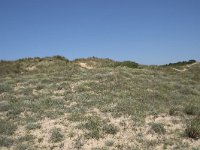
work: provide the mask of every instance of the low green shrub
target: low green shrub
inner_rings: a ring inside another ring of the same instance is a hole
[[[159,123],[153,123],[151,126],[151,128],[155,133],[160,134],[165,134],[166,133],[166,129],[165,129],[163,124]]]
[[[85,135],[86,138],[91,139],[89,138],[95,139],[99,140],[97,139],[102,138],[102,135],[99,129],[94,129],[92,130],[91,130],[87,133]]]
[[[26,125],[26,129],[29,130],[40,129],[41,127],[41,125],[36,123],[29,123]]]
[[[178,113],[178,108],[172,107],[169,111],[169,115],[172,116],[179,114]]]
[[[11,91],[12,89],[9,85],[5,84],[0,84],[0,95],[2,93]]]
[[[84,142],[81,137],[79,137],[75,140],[74,147],[76,149],[81,149],[82,147],[83,145],[84,147]]]
[[[110,147],[114,145],[114,141],[110,140],[108,141],[106,141],[105,144],[106,146]]]
[[[191,122],[187,125],[186,132],[187,136],[194,139],[199,139],[200,137],[200,117],[198,117],[194,119],[190,121]]]
[[[61,130],[58,128],[54,128],[53,130],[52,128],[51,134],[50,141],[54,143],[56,143],[62,141],[64,139],[64,135],[62,133],[61,135]]]
[[[81,126],[89,131],[86,135],[87,138],[91,138],[98,139],[102,137],[101,132],[101,128],[103,124],[103,122],[99,117],[89,116],[89,117],[85,119],[86,123],[82,125],[84,126]]]
[[[107,124],[103,126],[103,131],[107,134],[113,134],[113,135],[117,133],[119,130],[117,127],[111,124]]]
[[[115,63],[114,67],[118,67],[119,66],[123,67],[136,68],[139,66],[138,63],[130,61],[124,61],[122,62],[115,62]]]
[[[62,60],[63,61],[68,62],[70,61],[66,58],[62,56],[56,55],[58,56],[53,56],[52,59]]]
[[[188,105],[190,106],[186,106],[184,110],[185,113],[189,115],[198,115],[200,112],[200,108],[196,106],[192,105]]]
[[[196,60],[191,60],[187,61],[180,61],[176,63],[170,63],[162,66],[180,66],[192,64],[196,62]]]
[[[4,111],[8,111],[10,109],[10,105],[8,101],[0,101],[0,112]]]
[[[19,137],[18,142],[21,143],[27,141],[25,142],[30,141],[34,141],[32,140],[36,138],[34,136],[30,134],[27,134],[21,137]]]
[[[10,138],[9,138],[6,136],[0,136],[0,147],[8,147],[12,146],[12,145],[14,142],[14,140]]]
[[[0,120],[0,134],[7,135],[12,135],[17,128],[17,126],[13,123],[9,121],[1,119]]]
[[[28,149],[33,150],[31,149],[30,148],[28,145],[28,144],[19,143],[16,147],[15,150],[30,150]]]
[[[21,67],[20,63],[8,61],[0,61],[0,71],[1,69],[0,73],[0,77],[1,75],[16,74],[22,72],[23,70]]]

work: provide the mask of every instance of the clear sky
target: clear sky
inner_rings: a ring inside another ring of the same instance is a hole
[[[104,58],[110,58],[116,60],[132,60],[144,64],[161,64],[191,59],[200,60],[200,0],[0,0],[0,59],[4,59],[11,60],[26,57],[62,55],[70,59],[94,56]]]

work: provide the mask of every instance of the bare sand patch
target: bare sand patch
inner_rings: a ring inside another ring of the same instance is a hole
[[[79,62],[78,65],[83,68],[90,69],[94,69],[94,67],[88,65],[87,63]]]
[[[25,69],[28,71],[33,71],[37,69],[37,67],[35,66],[30,66]]]

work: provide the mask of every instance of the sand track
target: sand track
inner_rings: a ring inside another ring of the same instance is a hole
[[[182,69],[172,68],[174,70],[180,72],[185,72],[186,71],[193,66],[199,63],[197,62],[194,63],[189,65],[186,65],[186,67]]]

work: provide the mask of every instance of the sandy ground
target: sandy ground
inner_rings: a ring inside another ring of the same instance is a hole
[[[87,63],[86,63],[81,62],[77,64],[83,68],[89,69],[93,69],[93,67],[92,66],[88,66]]]

